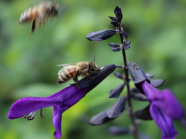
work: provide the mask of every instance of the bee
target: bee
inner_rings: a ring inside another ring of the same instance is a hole
[[[59,9],[59,5],[57,3],[47,2],[43,2],[30,8],[29,9],[24,11],[21,15],[19,21],[19,23],[32,22],[31,33],[34,32],[35,28],[36,20],[38,20],[38,28],[40,28],[42,22],[46,23],[49,17],[54,17],[58,15]]]
[[[85,61],[83,62],[79,62],[74,65],[66,64],[59,65],[57,66],[61,66],[65,67],[61,69],[58,73],[58,83],[61,84],[62,84],[68,81],[72,78],[76,83],[78,86],[78,76],[82,76],[83,78],[88,76],[92,74],[98,73],[99,72],[101,68],[100,68],[93,62],[89,62]]]

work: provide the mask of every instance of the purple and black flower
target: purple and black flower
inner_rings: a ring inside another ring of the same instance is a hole
[[[53,106],[53,124],[56,130],[53,135],[57,138],[59,138],[62,136],[61,127],[61,121],[63,112],[64,112],[75,104],[80,100],[91,90],[95,87],[109,75],[115,70],[116,66],[114,65],[109,65],[105,67],[100,71],[100,72],[94,75],[89,76],[79,81],[79,88],[74,84],[73,84],[66,88],[52,95],[45,97],[25,97],[20,99],[13,103],[9,111],[8,118],[10,119],[14,119],[22,117],[30,113],[29,118],[31,118],[32,119],[35,112],[43,108]]]
[[[177,133],[174,127],[173,120],[175,119],[180,120],[180,121],[184,119],[184,111],[181,105],[173,94],[169,89],[166,89],[161,91],[152,86],[149,82],[150,82],[146,75],[144,73],[139,66],[134,63],[130,63],[128,64],[130,73],[134,81],[136,87],[141,93],[145,94],[147,98],[150,103],[149,111],[152,118],[160,129],[161,129],[162,133],[162,139],[172,139],[176,137]]]

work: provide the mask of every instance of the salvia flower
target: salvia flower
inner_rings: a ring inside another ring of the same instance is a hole
[[[109,65],[103,68],[102,68],[100,72],[94,75],[89,76],[79,81],[79,88],[74,84],[73,84],[58,92],[52,95],[45,97],[25,97],[20,99],[13,103],[9,111],[8,118],[10,119],[14,119],[18,118],[23,117],[28,114],[29,114],[29,118],[33,119],[33,116],[37,110],[39,110],[43,108],[53,106],[53,124],[56,130],[53,135],[57,138],[59,138],[62,136],[61,127],[61,121],[63,112],[70,108],[80,100],[91,90],[109,75],[115,70],[116,66],[114,65]]]
[[[173,119],[175,119],[182,120],[184,116],[184,112],[182,107],[175,97],[171,91],[167,89],[160,91],[154,87],[146,81],[145,80],[142,84],[141,82],[141,87],[148,99],[151,103],[150,108],[150,112],[153,119],[161,130],[163,135],[162,138],[165,139],[171,139],[176,137],[177,133],[175,129],[174,128]]]
[[[149,82],[147,78],[144,73],[139,66],[134,63],[129,63],[129,69],[132,77],[134,81],[136,86],[140,91],[140,92],[145,94],[146,95],[149,102],[150,102],[150,106],[149,110],[152,118],[156,123],[161,130],[162,132],[162,139],[173,139],[176,137],[177,133],[174,127],[173,120],[173,119],[182,120],[183,120],[184,116],[184,111],[182,107],[173,94],[169,89],[166,89],[161,91],[152,86]]]

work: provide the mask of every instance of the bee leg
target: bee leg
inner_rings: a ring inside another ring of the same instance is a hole
[[[38,22],[38,27],[40,30],[41,23],[40,19]]]
[[[76,84],[78,88],[79,90],[80,88],[79,84],[78,81],[79,83],[78,79],[73,78],[73,79]]]
[[[46,17],[45,20],[45,25],[47,23],[48,19],[48,17]]]
[[[36,19],[34,18],[33,22],[32,23],[31,33],[34,32],[35,28]]]
[[[78,84],[79,81],[77,77],[78,77],[78,71],[73,79],[79,89],[80,89],[79,82]]]

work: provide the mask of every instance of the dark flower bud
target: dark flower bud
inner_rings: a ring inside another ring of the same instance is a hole
[[[150,80],[152,86],[157,87],[161,86],[162,84],[163,86],[164,80],[160,79],[153,79],[155,80]]]
[[[146,80],[149,81],[149,80],[141,68],[136,64],[132,62],[131,61],[128,65],[129,71],[132,78],[135,84],[141,83],[142,82]]]
[[[116,17],[113,17],[109,16],[110,19],[114,22],[118,21],[117,20]]]
[[[119,97],[124,88],[124,86],[126,85],[122,84],[120,85],[114,89],[113,88],[110,92],[109,98],[115,98]]]
[[[112,29],[106,29],[104,30],[94,32],[90,32],[87,36],[87,39],[90,41],[100,41],[105,40],[113,36],[114,34],[115,36],[116,30]]]
[[[128,36],[124,31],[125,30],[122,30],[122,34],[127,40]]]
[[[107,111],[104,111],[92,117],[89,123],[92,125],[100,125],[112,120],[113,119],[108,118],[106,112]]]
[[[121,50],[122,49],[126,50],[130,48],[130,44],[124,45],[123,43],[121,46]]]
[[[184,118],[180,120],[181,123],[184,128],[186,128],[186,118],[185,120]]]
[[[141,93],[134,93],[130,95],[132,96],[131,97],[136,100],[143,101],[147,101],[147,97],[143,94]]]
[[[123,80],[124,77],[121,73],[117,72],[113,74],[115,75],[114,76],[118,78]]]
[[[122,18],[122,12],[121,7],[120,9],[117,5],[116,8],[114,10],[115,16],[116,14],[117,21],[121,22]]]
[[[140,135],[139,133],[140,139],[151,139],[149,136],[144,133],[140,133]]]
[[[125,108],[126,102],[126,97],[124,97],[126,96],[122,97],[116,101],[114,105],[109,109],[106,111],[108,112],[106,112],[108,117],[113,119],[119,117],[123,112]]]
[[[105,66],[103,69],[102,69],[96,74],[91,75],[83,79],[78,82],[80,88],[86,88],[86,90],[87,92],[93,88],[97,85],[110,74],[115,70],[116,66],[117,65],[112,64],[110,65]],[[75,83],[74,85],[76,85]]]
[[[109,126],[109,133],[113,135],[123,135],[131,133],[130,132],[130,130],[126,128],[122,127],[115,126],[111,126],[110,128]]]
[[[120,44],[111,42],[112,43],[107,44],[110,46],[114,48],[115,48],[119,47],[120,49]]]
[[[127,45],[130,45],[131,43],[131,41],[129,41],[128,40]]]
[[[117,22],[112,21],[111,24],[113,27],[118,27],[119,25],[120,24],[116,21]]]
[[[132,46],[128,45],[123,48],[126,50],[127,50]]]
[[[117,48],[112,48],[113,53],[114,52],[117,52],[121,50],[121,48],[119,47],[115,47]]]
[[[134,115],[137,119],[146,120],[152,120],[152,118],[149,111],[150,105],[148,105],[148,106],[135,112]]]

